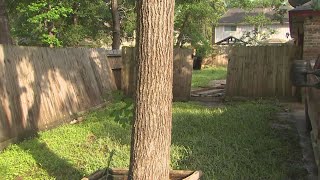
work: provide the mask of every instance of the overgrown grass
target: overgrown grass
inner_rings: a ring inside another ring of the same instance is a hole
[[[192,103],[175,103],[173,115],[173,130],[171,160],[173,169],[180,169],[203,170],[205,179],[289,179],[293,177],[300,180],[304,172],[300,160],[301,156],[297,137],[294,132],[273,129],[269,126],[275,119],[275,113],[280,109],[276,104],[268,102],[245,102],[229,104],[222,108],[210,108]],[[102,110],[92,113],[86,117],[86,121],[75,125],[67,125],[45,132],[40,133],[38,137],[11,146],[0,154],[0,179],[14,179],[20,177],[24,179],[78,179],[93,172],[98,169],[106,167],[111,151],[115,152],[110,167],[129,167],[129,152],[132,111],[133,106],[130,100],[125,101],[117,102]]]
[[[215,80],[226,79],[227,73],[227,68],[225,67],[208,67],[201,70],[194,70],[192,76],[192,88],[194,88],[208,86],[209,82],[213,80]]]

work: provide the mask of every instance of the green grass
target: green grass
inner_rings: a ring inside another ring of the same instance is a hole
[[[293,178],[300,179],[304,173],[300,160],[301,156],[297,137],[295,132],[271,129],[270,124],[275,121],[275,113],[279,111],[279,105],[269,102],[244,102],[229,104],[222,108],[210,108],[192,103],[174,103],[171,163],[173,169],[180,169],[203,170],[205,179],[288,179]],[[38,137],[27,140],[19,144],[12,145],[0,154],[0,179],[13,179],[17,178],[30,179],[78,179],[99,169],[107,166],[110,153],[115,152],[110,166],[127,168],[129,164],[130,134],[133,105],[129,100],[120,102],[116,102],[104,109],[89,114],[84,122],[74,125],[65,125],[49,131],[40,133]]]
[[[215,80],[226,79],[227,73],[227,68],[225,67],[208,67],[201,70],[194,70],[192,76],[192,88],[203,87],[208,86],[209,82],[213,80]]]

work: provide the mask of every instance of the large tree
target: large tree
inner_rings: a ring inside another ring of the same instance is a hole
[[[129,179],[169,179],[170,161],[171,130],[172,124],[172,92],[173,70],[173,46],[174,12],[174,0],[154,0],[150,1],[146,0],[140,0],[138,3],[137,55],[138,69],[137,85],[135,99],[135,113],[132,133],[131,154],[130,162]]]
[[[59,46],[99,46],[102,44],[111,43],[111,28],[109,28],[109,24],[111,24],[111,14],[109,10],[109,4],[111,4],[101,0],[10,0],[8,3],[10,11],[9,12],[12,24],[12,34],[20,45],[27,45],[46,46],[50,45]]]
[[[5,0],[0,0],[0,44],[12,44],[12,40],[10,36],[10,32],[9,28],[8,17],[6,11]]]
[[[111,9],[112,17],[113,27],[112,44],[112,49],[120,49],[121,42],[120,25],[120,16],[118,8],[118,0],[111,0]]]
[[[176,0],[175,25],[175,29],[178,34],[177,39],[175,46],[177,47],[181,47],[190,45],[197,50],[197,56],[205,56],[210,54],[212,47],[211,48],[212,30],[212,26],[216,24],[225,11],[225,6],[223,0]]]

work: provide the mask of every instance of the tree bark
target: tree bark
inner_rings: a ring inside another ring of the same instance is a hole
[[[112,13],[113,29],[113,36],[112,49],[120,49],[121,42],[120,37],[120,17],[118,9],[118,0],[111,0],[111,9]]]
[[[171,132],[172,124],[172,93],[173,71],[173,48],[174,0],[154,0],[150,1],[146,0],[140,0],[138,3],[138,10],[137,53],[138,69],[137,84],[135,98],[135,113],[132,133],[131,152],[129,175],[128,179],[140,180],[159,179],[164,180],[169,179],[170,159]]]
[[[8,17],[6,11],[5,0],[0,0],[0,44],[12,44],[12,40],[10,34],[10,30],[8,21]]]

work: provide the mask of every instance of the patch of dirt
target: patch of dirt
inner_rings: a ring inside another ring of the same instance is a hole
[[[225,92],[225,88],[226,80],[214,80],[209,83],[208,87],[204,87],[192,90],[191,93],[191,101],[211,102],[221,102],[224,100]]]
[[[274,123],[270,126],[274,129],[285,130],[292,130],[292,127],[288,124],[282,124]]]
[[[212,87],[218,86],[221,85],[226,85],[226,80],[225,79],[223,80],[214,80],[210,82],[209,81],[209,86]]]

